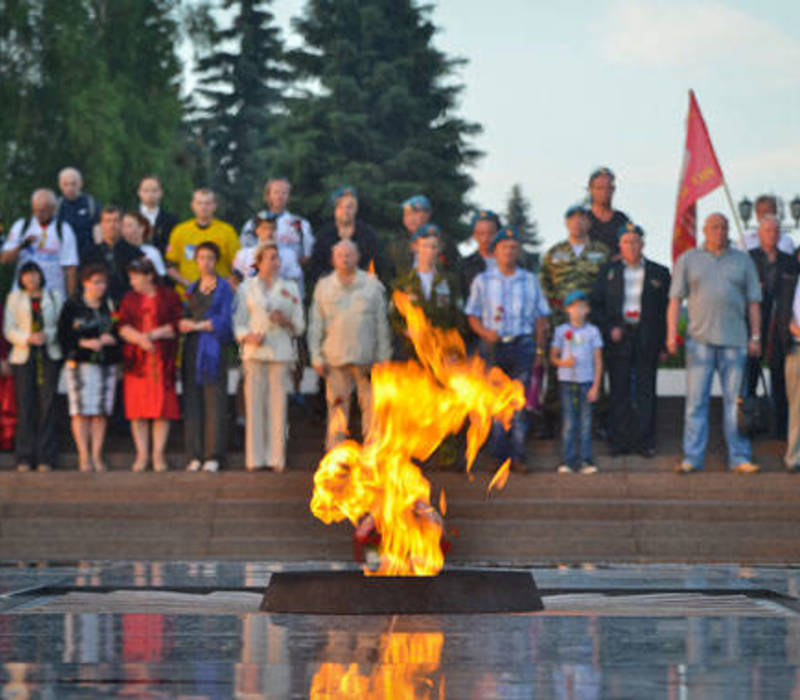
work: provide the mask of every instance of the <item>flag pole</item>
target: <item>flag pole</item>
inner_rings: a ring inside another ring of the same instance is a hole
[[[723,175],[722,182],[723,186],[730,209],[738,231],[740,244],[743,251],[747,252],[747,248],[746,243],[743,226],[738,215],[738,212],[735,206],[726,180]]]

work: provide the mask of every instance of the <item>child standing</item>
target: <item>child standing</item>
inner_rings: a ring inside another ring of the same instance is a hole
[[[550,354],[550,360],[557,368],[562,416],[562,464],[557,468],[558,473],[572,473],[579,470],[582,474],[595,474],[598,468],[593,464],[592,447],[592,419],[591,404],[597,400],[603,370],[602,363],[602,336],[597,327],[586,322],[590,309],[586,294],[576,290],[567,295],[563,304],[570,320],[556,328]]]

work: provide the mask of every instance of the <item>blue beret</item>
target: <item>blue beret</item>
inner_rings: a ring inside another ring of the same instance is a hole
[[[349,195],[357,199],[357,193],[354,187],[348,186],[343,186],[334,191],[331,195],[330,200],[333,205],[336,205],[341,198]]]
[[[572,304],[578,301],[587,301],[588,303],[588,298],[585,292],[581,290],[574,290],[568,294],[564,300],[563,307],[568,308]]]
[[[584,205],[580,204],[576,204],[569,207],[566,211],[564,216],[566,220],[570,218],[576,214],[588,215],[588,209]]]
[[[271,211],[265,210],[261,210],[255,215],[254,220],[256,226],[261,222],[265,221],[268,222],[274,222],[278,219],[278,215]]]
[[[516,228],[512,227],[506,227],[497,233],[493,239],[490,246],[490,250],[494,250],[497,244],[503,241],[512,240],[520,242],[520,236]]]
[[[431,237],[439,238],[441,235],[441,229],[435,224],[429,223],[419,227],[411,237],[410,242],[414,242],[422,238]]]
[[[417,194],[407,199],[401,204],[401,208],[409,207],[418,211],[432,211],[432,206],[430,200],[423,194]]]
[[[618,237],[620,238],[624,235],[628,233],[634,233],[642,237],[644,236],[644,231],[640,226],[636,225],[631,222],[627,222],[626,224],[621,227],[618,231]]]
[[[475,212],[469,227],[474,228],[476,224],[482,221],[490,221],[494,223],[498,229],[501,228],[501,221],[499,215],[494,212],[493,210],[483,209]]]

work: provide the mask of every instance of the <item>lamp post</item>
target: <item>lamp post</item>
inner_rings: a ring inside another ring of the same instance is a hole
[[[753,213],[753,202],[745,196],[738,204],[738,208],[740,216],[746,227]]]
[[[791,215],[795,222],[795,228],[800,228],[800,195],[797,195],[790,203],[790,209]]]

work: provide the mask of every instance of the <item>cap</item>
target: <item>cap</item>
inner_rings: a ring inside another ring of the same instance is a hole
[[[628,233],[633,233],[638,235],[643,238],[644,232],[640,226],[636,225],[632,222],[628,222],[618,230],[618,238],[620,238],[624,235]]]
[[[497,244],[503,241],[512,240],[519,242],[520,238],[519,233],[515,227],[506,227],[498,232],[492,240],[490,247],[490,250],[494,250]]]
[[[498,229],[501,228],[501,221],[499,215],[493,211],[488,209],[482,209],[475,212],[471,221],[470,228],[474,228],[476,224],[482,221],[490,221],[494,223]]]
[[[588,209],[582,204],[574,204],[567,209],[564,215],[565,219],[570,219],[574,214],[588,215]]]
[[[349,195],[357,199],[357,193],[354,187],[350,186],[344,186],[335,190],[331,195],[330,200],[333,205],[336,205],[341,198]]]
[[[423,194],[418,194],[413,196],[412,196],[402,202],[401,207],[404,209],[408,207],[418,211],[432,211],[432,206],[430,200]]]
[[[414,242],[422,238],[433,237],[439,238],[441,235],[441,229],[436,224],[428,223],[420,226],[410,238],[410,242]]]
[[[563,307],[567,308],[574,303],[578,301],[588,301],[588,298],[585,292],[581,290],[574,290],[568,294],[564,300]]]
[[[257,227],[259,223],[266,221],[267,222],[274,222],[278,219],[278,215],[271,211],[267,210],[260,210],[254,217],[254,222]]]

